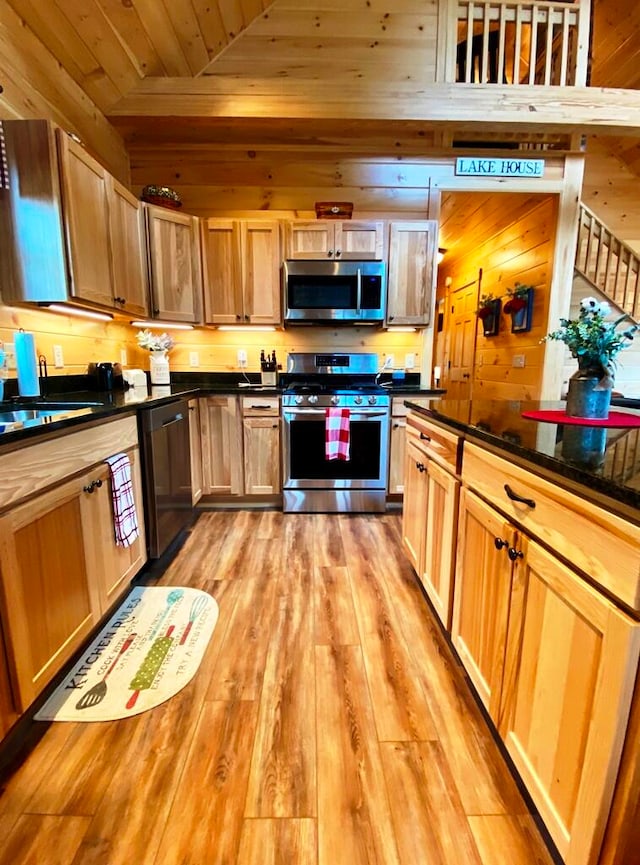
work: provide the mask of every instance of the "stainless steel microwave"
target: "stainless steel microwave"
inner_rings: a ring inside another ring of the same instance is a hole
[[[385,263],[381,261],[360,261],[286,260],[283,267],[284,320],[289,324],[351,323],[356,324],[382,324],[385,318],[386,304],[386,272]]]

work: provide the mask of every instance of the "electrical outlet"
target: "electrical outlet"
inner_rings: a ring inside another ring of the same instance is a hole
[[[237,356],[237,360],[239,368],[245,368],[247,364],[247,354],[246,350],[242,349],[238,349]]]
[[[126,366],[128,362],[126,349],[121,349],[120,352],[120,362],[122,366]]]
[[[415,364],[415,358],[414,353],[407,353],[405,356],[405,369],[409,370],[414,368]]]
[[[53,345],[53,349],[54,365],[55,368],[63,368],[64,366],[63,350],[61,345]]]
[[[394,356],[393,354],[387,354],[385,359],[384,368],[388,368],[393,369],[395,365],[395,361]]]
[[[17,369],[15,352],[15,347],[13,343],[9,343],[4,346],[6,358],[6,366],[8,370],[13,370]]]
[[[199,367],[199,354],[196,350],[189,353],[189,362],[191,367]]]
[[[525,355],[514,355],[512,358],[512,367],[517,368],[525,368]]]

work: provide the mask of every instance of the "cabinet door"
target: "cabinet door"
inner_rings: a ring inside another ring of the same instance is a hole
[[[199,249],[198,224],[196,218],[161,207],[146,205],[152,308],[152,316],[174,321],[197,322],[199,318],[202,283]]]
[[[512,526],[493,509],[468,490],[463,489],[460,498],[458,542],[456,563],[452,639],[470,678],[493,719],[497,722],[504,669],[504,660],[512,576],[512,564],[506,552],[515,543],[515,533]]]
[[[391,426],[389,457],[389,473],[388,492],[390,495],[395,494],[402,494],[404,491],[404,471],[406,444],[406,418],[392,417]]]
[[[317,220],[315,221],[296,221],[288,224],[287,228],[288,248],[287,257],[291,259],[325,259],[334,257],[335,249],[335,243],[334,222]]]
[[[5,649],[5,642],[2,628],[0,622],[0,739],[4,736],[19,717],[18,713],[16,709],[10,682],[8,661]]]
[[[383,221],[369,222],[348,221],[335,224],[335,257],[342,259],[365,260],[382,260],[384,256],[384,225]]]
[[[203,230],[203,256],[205,264],[205,283],[204,290],[205,312],[205,322],[212,324],[236,324],[244,322],[244,312],[242,291],[241,240],[239,223],[234,220],[208,219]]]
[[[422,573],[424,557],[426,527],[427,523],[428,482],[426,471],[425,457],[413,442],[407,442],[404,475],[403,528],[403,547],[418,576]]]
[[[247,221],[242,223],[242,288],[244,319],[252,324],[279,324],[281,320],[281,297],[280,266],[281,260],[279,226],[277,222]]]
[[[189,413],[189,428],[192,494],[192,504],[195,506],[202,496],[203,492],[202,447],[200,429],[200,420],[199,399],[192,399],[188,401]]]
[[[96,615],[101,618],[127,589],[131,581],[146,562],[146,549],[139,450],[135,448],[127,452],[131,462],[131,476],[140,535],[130,547],[116,546],[113,525],[113,511],[109,469],[106,464],[99,464],[88,476],[90,482],[99,481],[101,485],[93,487],[93,491],[82,498],[83,527],[85,542],[85,555],[88,566],[89,586]]]
[[[0,518],[0,570],[2,577],[2,615],[17,708],[24,711],[88,636],[97,620],[89,589],[89,576],[84,544],[83,499],[87,494],[82,490],[90,475],[72,480],[9,511]]]
[[[238,402],[235,397],[208,397],[200,402],[200,420],[203,474],[203,491],[204,495],[219,494],[241,495],[243,491],[242,430]]]
[[[567,865],[588,865],[596,863],[611,800],[637,671],[640,641],[640,624],[629,618],[540,546],[529,539],[524,563],[515,574],[502,705],[499,727],[505,744],[562,856]]]
[[[436,276],[437,222],[432,220],[418,222],[390,223],[387,322],[391,324],[426,325],[430,322],[432,297]]]
[[[261,494],[270,495],[278,494],[281,490],[280,453],[280,438],[279,419],[275,417],[244,417],[243,422],[244,446],[244,473],[245,477],[244,492],[248,495],[257,495]]]
[[[70,292],[72,297],[113,308],[113,296],[109,231],[109,209],[108,202],[110,179],[107,171],[85,151],[82,145],[74,141],[59,128],[57,134],[62,182],[64,219],[67,238],[67,246],[71,285]]]
[[[112,259],[114,304],[117,309],[144,318],[149,315],[148,294],[148,283],[143,210],[142,203],[114,178],[110,178],[109,191],[109,217]]]
[[[452,613],[454,552],[457,534],[458,501],[460,482],[430,459],[425,462],[428,482],[426,530],[423,568],[419,575],[426,591],[445,628],[450,630]]]

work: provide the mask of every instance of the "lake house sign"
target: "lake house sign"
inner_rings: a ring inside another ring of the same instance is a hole
[[[456,175],[479,176],[524,177],[530,178],[542,177],[544,173],[544,159],[521,159],[505,157],[493,158],[463,157],[456,159],[456,166],[455,171]]]

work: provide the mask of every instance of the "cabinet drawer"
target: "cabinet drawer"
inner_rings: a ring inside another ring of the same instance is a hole
[[[640,528],[564,489],[467,441],[464,448],[462,475],[463,482],[521,525],[530,534],[539,539],[608,592],[635,611],[640,613]],[[530,502],[516,501],[509,497],[506,487],[515,495]]]
[[[411,441],[427,456],[454,473],[459,471],[459,457],[461,440],[458,436],[431,423],[419,415],[410,412],[407,418],[406,434],[407,442]]]
[[[126,450],[138,444],[137,422],[135,416],[131,415],[73,432],[64,433],[60,436],[0,455],[0,511],[36,493],[59,483],[64,479],[89,468],[109,456]]]
[[[426,406],[434,397],[405,396],[403,397],[392,397],[392,417],[404,417],[409,413],[410,409],[404,404],[406,399],[421,406]]]
[[[243,416],[252,416],[256,417],[265,416],[279,416],[279,397],[263,397],[257,396],[255,397],[242,397],[242,412]]]

